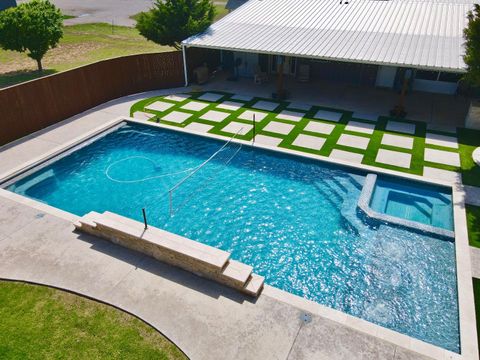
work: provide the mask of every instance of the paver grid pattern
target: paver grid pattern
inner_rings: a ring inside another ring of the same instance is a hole
[[[228,137],[236,134],[239,139],[252,141],[255,131],[255,142],[332,158],[345,160],[388,169],[422,175],[425,167],[451,172],[460,171],[460,163],[451,159],[459,159],[458,142],[456,134],[428,129],[426,123],[369,114],[363,116],[359,113],[313,105],[294,103],[215,91],[164,96],[146,99],[135,104],[131,109],[133,116],[149,113],[155,116],[148,120],[175,127],[180,127]],[[160,102],[173,104],[163,111],[157,110],[150,105]],[[427,155],[445,152],[443,157]]]

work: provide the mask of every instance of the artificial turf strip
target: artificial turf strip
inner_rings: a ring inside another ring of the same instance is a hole
[[[475,247],[480,248],[480,207],[466,204],[467,223],[469,243],[470,245]]]
[[[115,308],[62,291],[42,286],[0,280],[0,359],[150,359],[186,359],[185,355],[173,344],[154,329],[138,319]]]
[[[475,149],[480,146],[480,131],[471,129],[459,128],[458,131],[459,151],[461,160],[461,166],[462,180],[463,184],[475,186],[480,186],[480,166],[476,165],[472,158],[472,154]]]
[[[137,111],[143,111],[157,115],[150,120],[176,127],[184,127],[194,122],[206,124],[214,126],[209,133],[231,138],[232,134],[221,130],[232,121],[253,125],[252,121],[238,119],[238,116],[246,110],[258,111],[268,114],[263,120],[255,124],[255,134],[282,139],[278,147],[328,157],[335,148],[353,153],[364,154],[363,164],[417,175],[422,175],[425,166],[451,171],[460,171],[457,167],[436,163],[431,163],[424,160],[424,154],[425,148],[430,148],[448,151],[456,153],[458,150],[424,143],[427,131],[426,123],[402,119],[394,119],[382,116],[375,122],[354,118],[351,112],[333,108],[313,106],[300,121],[293,121],[276,118],[277,114],[286,109],[290,102],[280,101],[267,98],[255,97],[248,101],[230,99],[235,94],[219,91],[207,91],[223,95],[221,99],[213,102],[198,100],[210,104],[200,111],[193,111],[180,108],[190,101],[199,99],[205,92],[190,92],[191,97],[181,102],[170,101],[162,96],[142,100],[133,105],[131,109],[131,115]],[[406,168],[375,162],[379,148],[400,152],[412,154],[410,167]],[[336,144],[343,133],[370,138],[371,139],[366,150],[354,148]],[[407,149],[381,144],[383,134],[393,134],[399,136],[412,137],[414,141],[413,149]],[[319,150],[304,148],[292,144],[300,133],[326,139],[323,147]],[[375,128],[373,134],[359,133],[345,130],[346,124],[352,119],[356,121],[367,123],[375,123]],[[415,134],[406,134],[386,130],[386,125],[389,120],[415,124]],[[330,135],[311,132],[304,130],[310,120],[336,125]],[[289,134],[284,135],[263,130],[271,120],[295,126]],[[181,111],[194,115],[180,124],[162,120],[160,118],[173,111]],[[343,114],[339,122],[332,122],[327,120],[315,119],[314,116],[318,110],[324,110],[338,112]],[[231,114],[221,122],[216,122],[200,119],[201,116],[211,110],[215,110]],[[171,108],[164,112],[144,110],[144,107],[158,100],[175,104]],[[268,111],[252,108],[254,104],[261,100],[280,104],[274,111]],[[216,108],[217,104],[229,100],[245,104],[239,109],[234,111]],[[471,184],[480,184],[479,168],[472,167]],[[476,146],[461,143],[459,134],[460,153],[471,153]],[[254,135],[254,128],[244,135],[238,135],[237,138],[242,140],[251,141]],[[476,142],[480,137],[468,135],[467,141]],[[464,160],[462,155],[462,172],[466,172]],[[436,131],[428,131],[443,134],[448,134]],[[469,178],[469,170],[465,175]]]

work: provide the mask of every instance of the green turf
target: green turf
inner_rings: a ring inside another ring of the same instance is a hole
[[[476,247],[480,248],[480,207],[475,206],[471,205],[466,205],[467,223],[468,228],[469,240],[470,245]]]
[[[174,345],[154,329],[136,318],[114,308],[65,292],[45,287],[13,282],[0,281],[0,359],[168,359],[186,359],[183,353]]]
[[[470,156],[475,146],[465,145],[465,140],[476,143],[480,137],[477,133],[460,129],[459,142],[463,139],[464,144],[460,144],[460,150],[433,145],[425,144],[425,137],[427,132],[426,123],[407,120],[394,120],[416,124],[416,134],[410,135],[387,131],[386,127],[389,117],[379,117],[373,134],[367,134],[350,132],[345,129],[346,125],[352,118],[352,112],[331,108],[313,106],[300,121],[294,122],[275,118],[278,113],[287,108],[288,102],[277,101],[278,107],[273,111],[262,111],[268,115],[261,121],[256,123],[256,133],[281,139],[279,146],[284,148],[322,156],[329,156],[334,149],[347,151],[364,155],[363,164],[422,176],[424,166],[453,171],[461,171],[457,167],[428,162],[424,160],[424,152],[426,147],[446,151],[460,153],[462,157],[462,171],[465,177],[463,157]],[[188,101],[198,99],[204,92],[191,92],[191,98],[180,103],[166,100],[162,96],[142,100],[133,105],[131,109],[131,115],[137,111],[144,111],[145,106],[158,100],[173,103],[173,107],[164,112],[147,111],[157,116],[151,121],[159,121],[164,124],[176,127],[184,127],[193,122],[208,124],[214,126],[208,133],[229,137],[233,134],[223,132],[222,128],[232,121],[249,124],[253,122],[237,119],[241,113],[250,108],[256,102],[260,100],[275,102],[275,100],[256,97],[245,103],[242,108],[236,111],[216,109],[217,105],[223,101],[228,100],[233,94],[223,92],[213,91],[224,96],[217,101],[212,102],[204,109],[198,112],[181,109]],[[392,150],[411,154],[411,164],[409,168],[404,168],[375,162],[379,149]],[[343,146],[336,143],[343,133],[366,137],[371,139],[366,150]],[[407,149],[381,144],[382,137],[386,133],[409,137],[413,137],[414,141],[413,149]],[[315,150],[292,145],[299,134],[303,134],[325,138],[325,145],[319,150]],[[311,120],[336,125],[331,134],[327,135],[309,132],[303,129]],[[286,135],[266,132],[265,128],[271,120],[294,125],[293,131]],[[172,111],[180,111],[191,113],[191,117],[181,124],[167,122],[159,119]],[[218,123],[200,119],[200,117],[208,111],[214,109],[227,112],[232,115]],[[319,109],[338,112],[343,114],[339,122],[333,122],[326,120],[313,119]],[[246,134],[237,138],[245,140],[253,140],[253,129]],[[471,160],[472,172],[479,173],[478,167],[473,168]],[[371,121],[359,119],[353,119],[360,122],[371,123]],[[479,182],[475,176],[471,176],[472,182]]]
[[[462,182],[467,185],[480,186],[480,166],[476,165],[473,160],[472,154],[475,149],[480,146],[480,131],[468,129],[461,128],[458,130],[459,146],[459,151],[461,155],[461,162]]]
[[[81,24],[64,27],[64,36],[58,47],[49,51],[43,60],[44,72],[40,74],[36,69],[36,63],[23,53],[0,50],[0,88],[65,70],[108,58],[141,53],[148,53],[172,50],[171,48],[160,46],[143,38],[135,28],[124,27],[107,24]]]

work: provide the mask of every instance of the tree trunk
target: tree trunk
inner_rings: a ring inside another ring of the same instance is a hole
[[[40,72],[44,71],[43,70],[41,59],[36,59],[38,68],[39,73]]]

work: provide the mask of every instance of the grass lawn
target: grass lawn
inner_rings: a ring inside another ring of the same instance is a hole
[[[424,153],[426,148],[444,151],[444,154],[462,154],[460,150],[425,143],[425,137],[427,132],[426,123],[395,119],[408,126],[415,125],[415,134],[408,134],[386,130],[387,124],[392,119],[387,117],[381,117],[376,121],[353,118],[352,112],[339,109],[312,106],[306,110],[292,108],[288,101],[279,101],[255,97],[248,101],[244,101],[232,99],[233,94],[215,91],[222,96],[215,102],[207,102],[207,106],[198,112],[182,108],[189,101],[198,99],[204,94],[200,92],[190,94],[190,99],[180,102],[176,102],[160,97],[145,99],[133,105],[131,109],[131,116],[137,111],[148,112],[156,116],[150,120],[174,127],[186,127],[193,123],[199,123],[212,126],[208,133],[230,137],[234,134],[221,130],[231,122],[244,124],[248,132],[238,138],[249,141],[253,139],[252,121],[239,119],[242,113],[248,109],[263,112],[266,117],[256,123],[256,134],[278,139],[280,148],[285,148],[327,157],[331,155],[334,150],[339,150],[360,155],[362,164],[394,170],[418,175],[422,175],[425,166],[452,171],[462,171],[459,167],[424,161]],[[405,167],[377,162],[377,155],[380,149],[394,151],[398,155],[410,157],[410,167]],[[413,142],[413,149],[383,144],[382,139],[385,134],[393,135]],[[317,148],[310,148],[298,146],[296,140],[299,135],[308,136],[317,139],[319,143],[324,141],[324,145]],[[172,111],[178,111],[192,115],[180,123],[161,120]],[[146,106],[158,100],[174,105],[164,112],[145,110]],[[226,112],[228,116],[222,121],[210,121],[201,118],[210,110]],[[242,107],[235,111],[216,108],[220,103],[228,100],[242,103]],[[284,110],[299,112],[302,117],[294,121],[276,117]],[[252,108],[259,101],[279,104],[273,111],[264,111]],[[314,117],[319,110],[337,114],[341,118],[337,121]],[[372,130],[362,132],[347,127],[351,120],[358,123]],[[339,141],[344,134],[347,138],[356,139],[359,143],[364,142],[365,146],[353,146],[351,141],[346,143]],[[312,131],[312,124],[319,126],[327,127],[331,130],[323,133]],[[273,127],[280,125],[292,129],[285,132],[272,132]],[[444,134],[450,136],[456,135]]]
[[[24,54],[10,51],[0,50],[0,88],[79,66],[104,59],[121,56],[142,53],[149,53],[172,50],[171,48],[160,46],[143,38],[136,29],[122,26],[112,26],[108,24],[82,24],[64,27],[64,35],[58,47],[49,51],[43,61],[45,72],[40,75],[36,70],[36,63]]]
[[[469,241],[470,245],[476,247],[480,248],[480,207],[475,206],[471,205],[466,205],[467,223],[468,229]]]
[[[65,292],[45,287],[13,282],[0,281],[0,359],[43,359],[47,358],[84,359],[118,358],[127,359],[186,359],[185,355],[173,344],[154,329],[136,318],[112,307]]]

